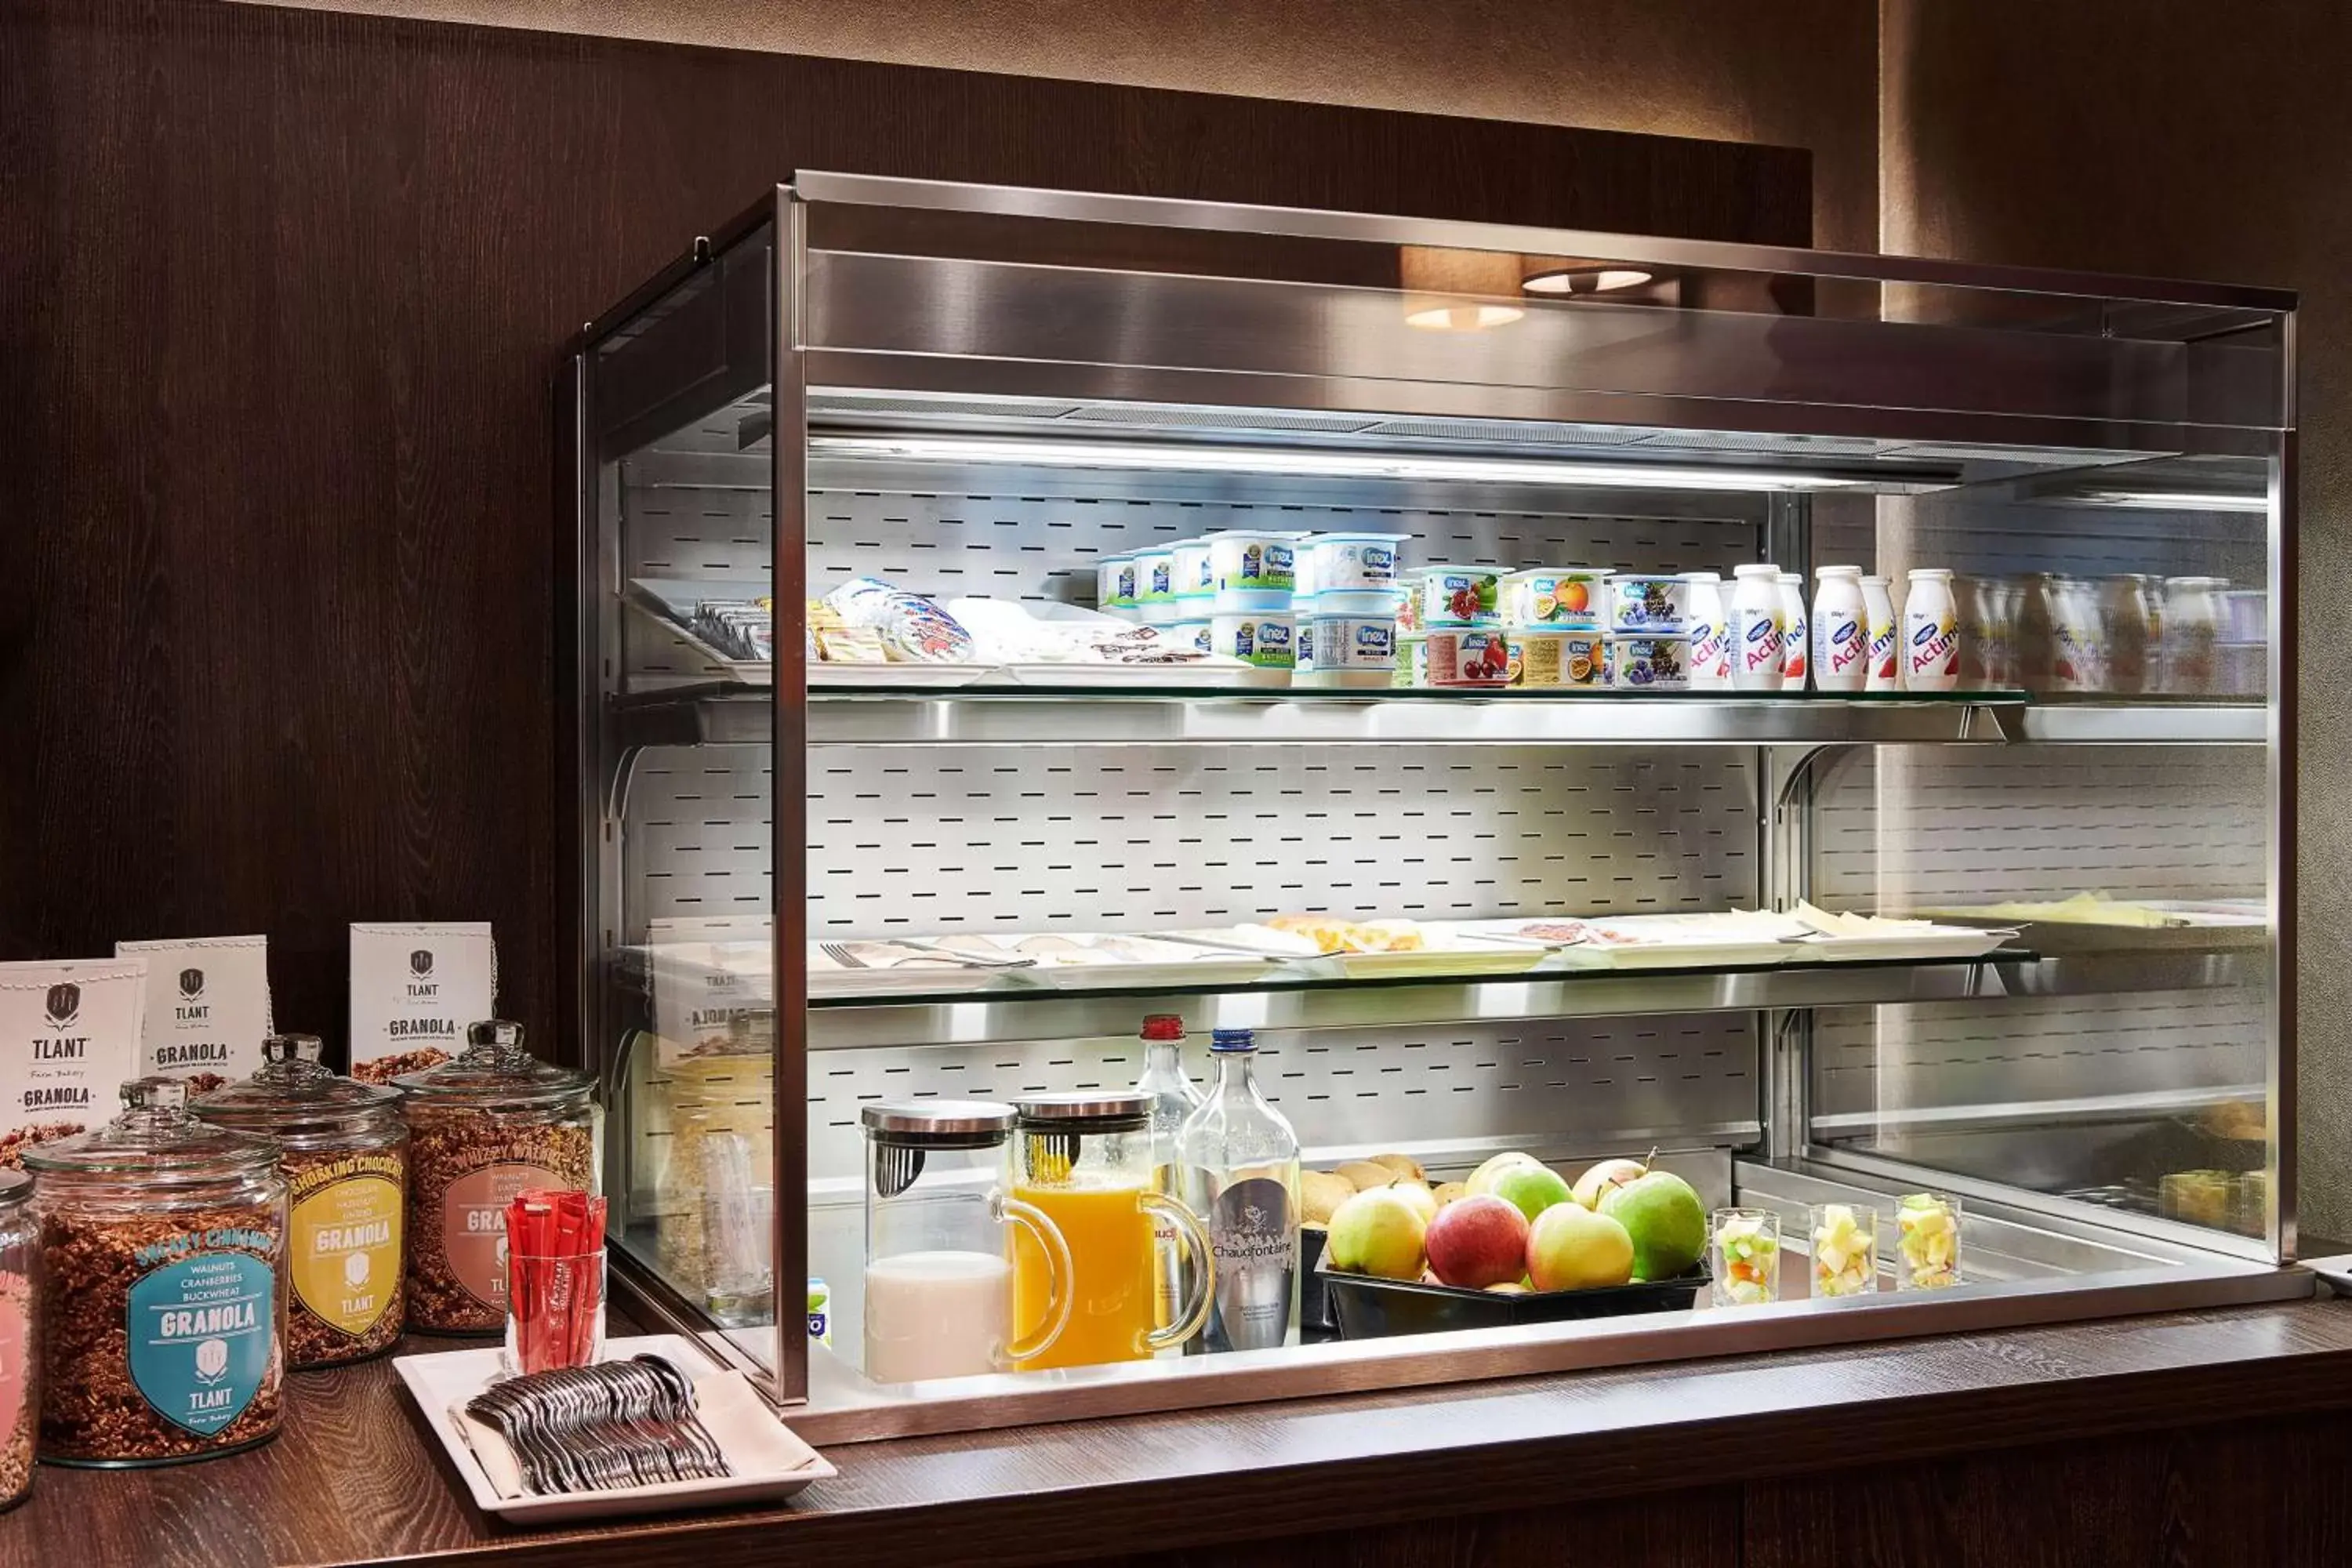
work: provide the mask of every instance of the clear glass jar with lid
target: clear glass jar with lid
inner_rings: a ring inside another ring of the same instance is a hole
[[[494,1336],[503,1331],[507,1302],[505,1211],[512,1197],[528,1189],[593,1191],[597,1173],[599,1120],[590,1077],[539,1060],[524,1048],[521,1026],[496,1019],[470,1026],[467,1050],[445,1065],[395,1079],[411,1133],[408,1224],[407,1326],[413,1331]]]
[[[188,1111],[183,1080],[149,1077],[122,1086],[123,1113],[103,1129],[27,1151],[39,1247],[37,1310],[43,1339],[38,1457],[68,1466],[142,1467],[215,1457],[255,1447],[278,1434],[282,1410],[286,1191],[276,1142],[205,1122]]]
[[[19,1171],[0,1170],[0,1512],[13,1507],[29,1495],[34,1468],[39,1378],[37,1287],[37,1247],[31,1209],[32,1178]]]
[[[288,1184],[289,1233],[287,1352],[289,1367],[299,1370],[362,1359],[389,1350],[403,1331],[405,1214],[409,1136],[397,1089],[340,1077],[323,1065],[319,1036],[292,1034],[268,1037],[263,1043],[264,1065],[251,1078],[204,1095],[190,1108],[205,1121],[275,1139],[281,1147],[280,1172]]]

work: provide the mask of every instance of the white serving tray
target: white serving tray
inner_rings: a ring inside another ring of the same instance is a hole
[[[784,1500],[815,1481],[835,1478],[838,1471],[789,1432],[739,1373],[723,1372],[692,1341],[673,1334],[609,1341],[604,1360],[620,1360],[645,1353],[661,1354],[696,1380],[704,1422],[737,1474],[725,1479],[549,1496],[500,1496],[453,1411],[499,1378],[499,1347],[400,1357],[393,1367],[415,1398],[478,1509],[520,1524],[552,1524],[590,1519]]]

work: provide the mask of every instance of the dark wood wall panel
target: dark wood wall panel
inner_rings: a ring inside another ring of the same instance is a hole
[[[180,0],[11,0],[0,8],[0,958],[101,953],[115,938],[268,931],[283,1024],[342,1035],[343,925],[352,919],[492,919],[500,937],[506,1011],[542,1028],[559,1017],[551,374],[558,347],[582,322],[796,166],[1802,243],[1810,224],[1808,159],[1800,152]]]

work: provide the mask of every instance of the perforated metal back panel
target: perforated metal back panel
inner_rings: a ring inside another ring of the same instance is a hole
[[[2017,900],[2046,900],[2094,890],[2126,897],[2189,900],[2261,897],[2265,888],[2264,754],[2253,748],[1906,748],[1849,752],[1830,766],[1817,793],[1812,837],[1814,898],[1832,907],[1864,909],[1964,906]]]
[[[1756,1048],[1751,1019],[1742,1015],[1463,1027],[1434,1031],[1365,1030],[1335,1035],[1264,1034],[1256,1078],[1297,1131],[1310,1163],[1378,1150],[1423,1151],[1481,1144],[1567,1152],[1640,1138],[1704,1141],[1731,1129],[1752,1129],[1759,1113]],[[812,1059],[810,1073],[810,1169],[817,1177],[854,1177],[862,1158],[859,1106],[883,1097],[1010,1099],[1028,1092],[1130,1087],[1143,1068],[1139,1042],[1126,1038],[960,1047],[824,1052]],[[1205,1075],[1205,1050],[1196,1050],[1187,1067]]]
[[[770,761],[764,747],[648,747],[636,763],[628,790],[623,825],[625,909],[623,942],[643,942],[648,921],[767,915],[772,911]]]

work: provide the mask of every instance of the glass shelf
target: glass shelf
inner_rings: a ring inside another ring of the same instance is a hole
[[[806,691],[806,739],[811,745],[1245,743],[1378,743],[1516,744],[1554,742],[1735,745],[2033,742],[2095,744],[2263,744],[2269,716],[2263,704],[2185,700],[2033,700],[2019,690],[1863,694],[1496,690],[1155,688],[973,685],[954,687],[814,688]],[[707,683],[615,699],[614,715],[624,746],[769,743],[777,698],[770,689]]]

